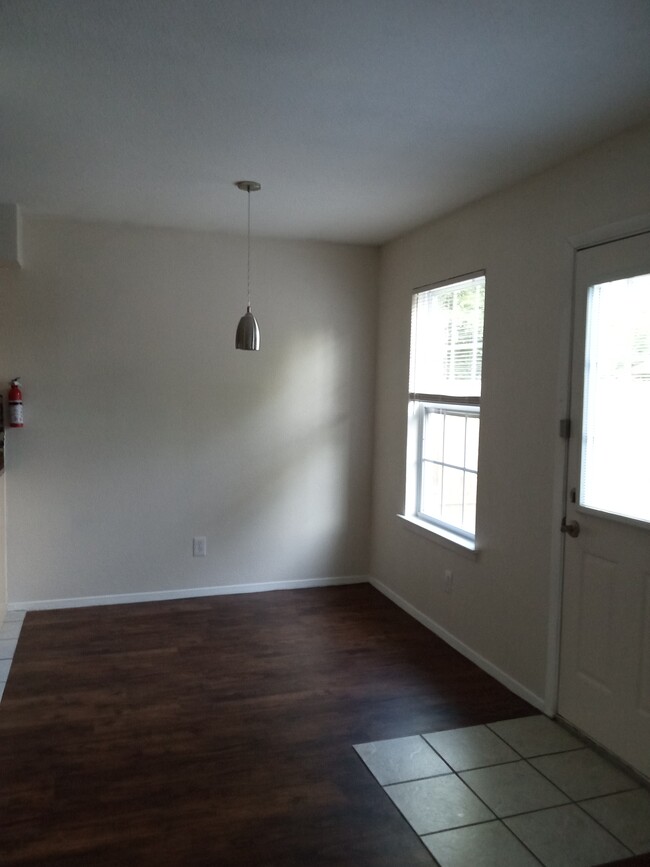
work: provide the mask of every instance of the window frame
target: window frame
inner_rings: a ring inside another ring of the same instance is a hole
[[[470,405],[465,403],[458,404],[424,401],[418,401],[414,407],[417,427],[417,443],[414,516],[420,521],[431,524],[442,529],[448,533],[471,542],[475,541],[475,530],[473,533],[460,526],[446,522],[422,510],[422,481],[424,466],[428,463],[461,471],[474,474],[476,478],[476,486],[478,490],[478,462],[475,470],[468,468],[467,461],[466,448],[462,466],[445,462],[443,449],[443,460],[439,461],[423,456],[426,419],[428,413],[440,411],[445,415],[452,414],[463,419],[476,418],[479,422],[479,439],[480,437],[480,399],[472,398],[475,402]],[[462,506],[465,510],[465,496],[463,487],[463,499]]]
[[[414,372],[411,367],[409,379],[409,426],[407,444],[407,468],[405,509],[402,517],[430,533],[474,550],[476,541],[476,515],[473,532],[433,516],[422,510],[423,470],[426,462],[431,462],[423,456],[426,413],[433,411],[449,412],[464,418],[477,418],[479,422],[479,453],[481,429],[480,420],[481,395],[457,395],[416,392],[410,390]],[[482,270],[418,288],[413,291],[411,297],[411,308],[410,353],[413,360],[415,338],[413,313],[419,294],[443,289],[482,278],[484,293],[486,286],[486,272]],[[478,492],[479,463],[477,458],[476,470],[467,470],[467,455],[465,451],[462,467],[445,463],[443,450],[442,461],[433,461],[437,464],[475,473]],[[481,335],[481,359],[485,338]],[[463,509],[465,489],[463,487]]]

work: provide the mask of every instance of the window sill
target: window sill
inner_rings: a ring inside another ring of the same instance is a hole
[[[402,514],[398,514],[397,517],[403,524],[406,529],[452,550],[471,556],[472,558],[476,557],[478,553],[475,542],[456,535],[439,527],[435,527],[415,517]]]

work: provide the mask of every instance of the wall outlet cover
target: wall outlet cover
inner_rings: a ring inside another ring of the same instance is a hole
[[[207,546],[206,537],[193,537],[193,557],[205,557],[207,553]]]

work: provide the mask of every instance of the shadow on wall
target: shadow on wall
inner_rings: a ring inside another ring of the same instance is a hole
[[[221,551],[238,580],[287,580],[336,575],[366,568],[368,532],[355,521],[361,492],[354,490],[355,462],[359,461],[351,418],[351,390],[348,360],[349,354],[334,334],[322,333],[294,339],[284,349],[271,390],[258,378],[247,393],[247,406],[240,411],[230,433],[238,442],[237,470],[229,475],[230,484],[214,502],[199,505],[200,511],[216,509],[213,533],[227,526],[225,545],[231,552]]]

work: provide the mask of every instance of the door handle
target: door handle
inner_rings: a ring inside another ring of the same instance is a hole
[[[572,521],[567,523],[565,516],[562,520],[561,528],[561,532],[566,534],[573,538],[579,537],[580,532],[580,526],[577,520]]]

